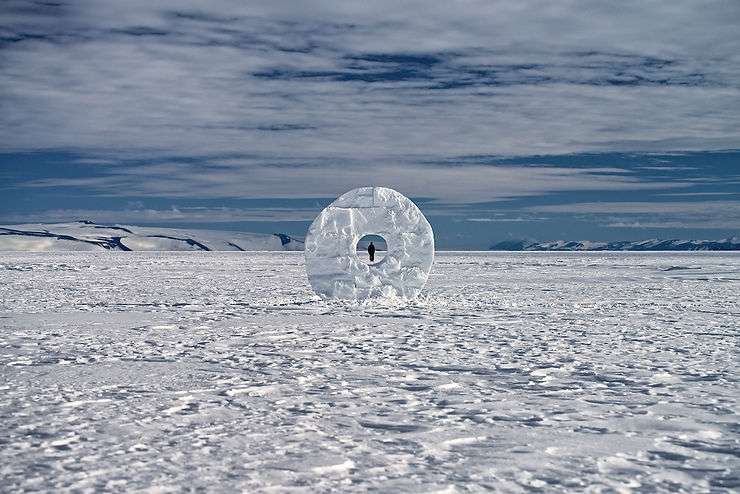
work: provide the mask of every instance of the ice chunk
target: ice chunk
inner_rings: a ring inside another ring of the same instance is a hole
[[[352,190],[342,195],[319,214],[310,227],[305,242],[306,271],[311,285],[315,292],[324,298],[361,299],[380,296],[410,299],[418,295],[426,282],[434,257],[434,240],[432,228],[420,210],[411,200],[394,190],[382,187],[364,187]],[[387,253],[379,262],[367,264],[356,253],[357,242],[365,235],[380,235],[387,243]]]

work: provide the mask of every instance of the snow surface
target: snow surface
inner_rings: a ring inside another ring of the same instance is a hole
[[[318,299],[305,280],[301,253],[98,253],[2,253],[0,261],[0,491],[38,490],[178,492],[184,490],[266,492],[378,491],[383,492],[576,492],[736,492],[740,486],[738,290],[740,255],[729,253],[660,254],[622,253],[439,253],[425,293],[411,304],[329,302]]]
[[[107,225],[86,221],[78,221],[70,223],[30,224],[0,226],[0,251],[52,252],[59,251],[96,251],[113,250],[136,251],[209,251],[303,250],[303,241],[281,234],[244,233],[232,231],[143,227],[128,225]]]
[[[325,298],[360,299],[375,297],[411,299],[418,296],[426,282],[434,259],[434,240],[432,228],[417,206],[409,199],[392,189],[381,187],[362,187],[350,191],[342,195],[320,213],[310,226],[305,242],[305,254],[306,270],[310,283],[316,293]],[[356,247],[361,238],[366,235],[379,235],[386,241],[387,251],[380,261],[371,264],[364,262],[358,255]]]

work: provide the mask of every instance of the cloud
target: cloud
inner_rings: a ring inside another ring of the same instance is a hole
[[[314,208],[285,208],[263,207],[247,209],[243,208],[231,208],[181,207],[173,206],[168,209],[153,209],[145,208],[117,210],[73,209],[52,209],[44,211],[29,213],[8,213],[0,215],[0,220],[7,223],[66,222],[84,219],[102,223],[130,223],[134,224],[149,223],[159,224],[176,223],[184,224],[189,223],[197,224],[247,222],[298,222],[313,221],[318,211]]]
[[[594,202],[548,205],[527,207],[528,211],[556,213],[603,213],[607,214],[622,213],[633,213],[637,214],[648,213],[668,213],[672,214],[693,213],[728,213],[740,214],[740,201],[725,201],[677,202]]]
[[[500,217],[496,218],[488,217],[475,217],[471,218],[467,218],[466,221],[473,222],[489,223],[490,222],[523,222],[542,221],[547,220],[547,218],[531,217],[526,218],[522,217],[516,217],[506,218]]]
[[[81,1],[70,4],[45,4],[7,0],[0,46],[4,54],[0,63],[0,150],[64,149],[140,157],[193,156],[251,153],[309,159],[367,157],[382,162],[424,155],[427,159],[474,154],[523,155],[612,150],[694,149],[740,148],[740,58],[736,31],[740,10],[735,3],[718,1],[699,9],[693,1],[620,2],[619,9],[609,3],[528,1],[404,2],[312,2],[310,8],[298,2],[172,1]]]
[[[454,166],[408,162],[378,164],[366,161],[351,160],[346,164],[293,161],[271,164],[252,159],[232,160],[225,164],[217,160],[210,163],[172,163],[131,167],[107,167],[105,176],[95,177],[36,179],[23,185],[35,188],[84,187],[105,196],[140,197],[156,196],[178,198],[330,198],[363,184],[392,187],[411,197],[432,199],[449,203],[481,203],[565,191],[586,191],[590,190],[613,191],[658,190],[686,186],[682,183],[641,180],[627,173],[616,173],[614,168],[572,168],[552,166],[511,166],[465,165]]]
[[[740,194],[740,192],[683,192],[679,193],[659,193],[655,195],[662,196],[685,197],[691,197],[714,196],[719,196],[736,195]]]
[[[660,221],[662,222],[650,221],[616,221],[602,225],[608,228],[648,229],[700,229],[723,230],[740,229],[740,217],[733,219],[724,219],[720,220],[706,219],[700,221],[688,220]]]
[[[684,187],[731,187],[738,178],[712,172],[698,159],[691,163],[644,160],[646,166],[627,168],[607,162],[592,166],[506,162],[500,157],[620,152],[682,152],[740,148],[740,45],[737,34],[740,12],[737,2],[676,0],[606,2],[522,0],[426,2],[261,1],[81,0],[67,3],[4,0],[0,44],[0,152],[19,153],[42,151],[67,153],[71,161],[25,174],[0,171],[8,186],[53,203],[42,213],[5,213],[2,221],[66,221],[83,218],[104,222],[157,223],[211,223],[245,221],[311,221],[320,208],[192,208],[188,199],[212,199],[235,207],[236,199],[273,198],[332,198],[359,185],[385,185],[422,200],[429,216],[455,216],[456,226],[479,230],[485,223],[510,222],[511,229],[546,216],[551,223],[584,215],[593,225],[662,225],[734,228],[738,223],[738,201],[702,201],[725,191],[695,192]],[[598,192],[612,200],[617,192],[637,198],[642,190],[675,194],[669,202],[583,202],[494,211],[460,205],[526,198],[569,200],[563,193]],[[89,196],[116,198],[95,210],[85,208]],[[104,206],[130,201],[123,211],[104,210]],[[184,205],[162,210],[162,197]]]
[[[575,215],[593,215],[602,220],[605,215],[608,219],[601,225],[609,228],[701,229],[740,230],[740,201],[724,200],[722,201],[687,201],[645,202],[641,201],[627,202],[596,202],[533,206],[526,208],[529,212],[548,213],[557,213]],[[627,215],[620,218],[614,218],[613,215]]]

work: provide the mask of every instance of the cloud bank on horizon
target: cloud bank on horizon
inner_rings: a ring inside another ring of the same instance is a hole
[[[371,184],[392,187],[421,202],[445,246],[479,246],[481,225],[496,227],[483,242],[514,236],[601,238],[648,236],[663,232],[685,236],[734,234],[740,227],[740,36],[740,4],[733,1],[582,2],[509,1],[407,2],[187,2],[102,1],[46,2],[7,0],[0,8],[5,23],[0,30],[0,170],[5,182],[0,221],[66,221],[80,217],[127,222],[230,223],[235,227],[293,228],[296,234],[332,198],[354,187]]]

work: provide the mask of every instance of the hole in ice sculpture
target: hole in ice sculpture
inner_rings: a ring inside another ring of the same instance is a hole
[[[356,252],[359,258],[368,265],[377,265],[385,259],[387,252],[387,242],[381,235],[369,234],[364,236],[356,243]],[[375,249],[373,259],[371,259],[368,248],[371,243],[372,243]]]

